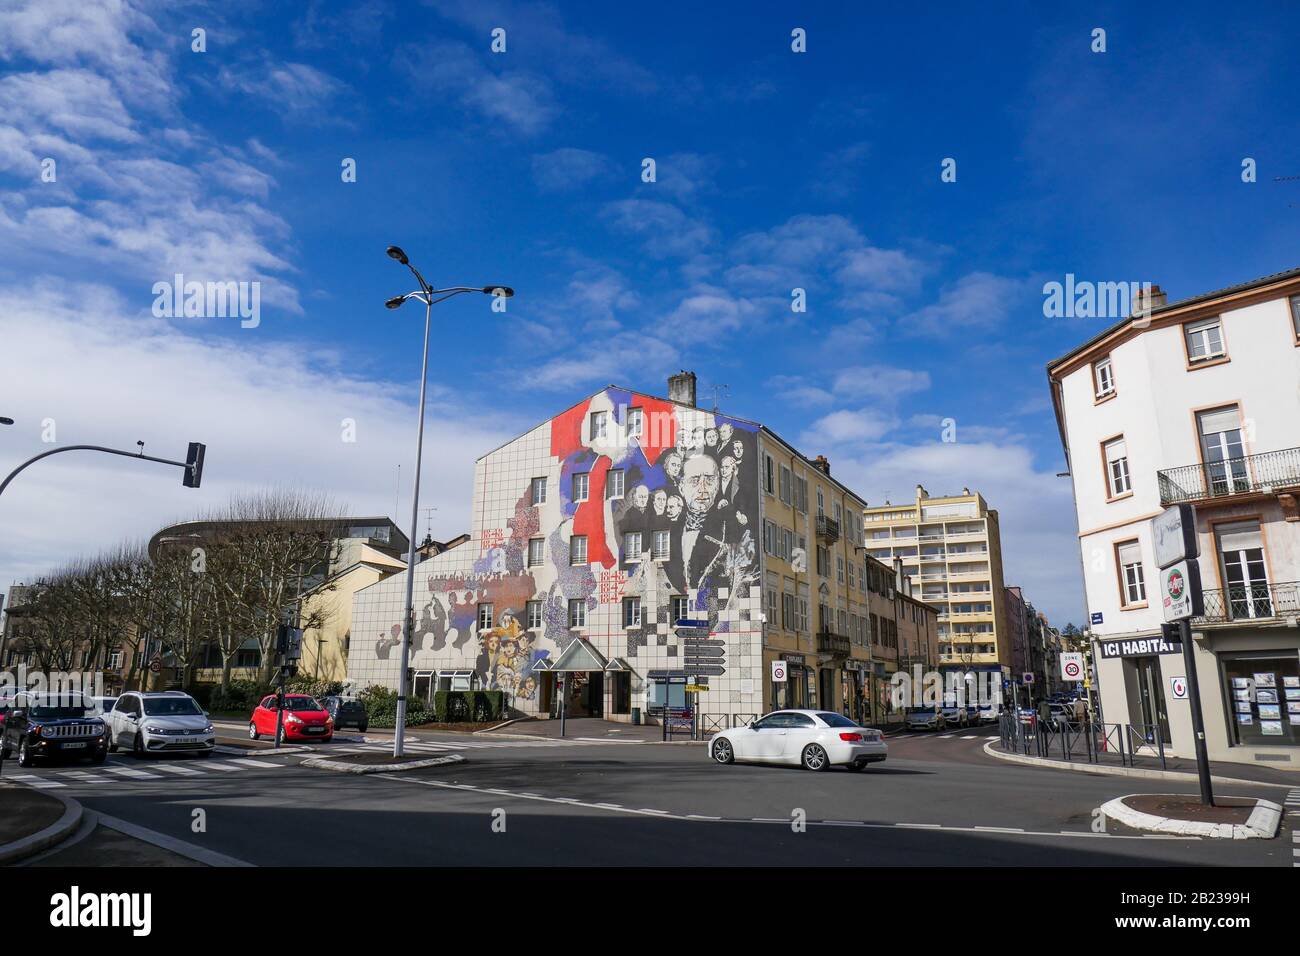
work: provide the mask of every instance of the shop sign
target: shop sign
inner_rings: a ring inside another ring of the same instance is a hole
[[[1097,643],[1103,659],[1151,656],[1182,653],[1181,643],[1167,641],[1162,637],[1123,640],[1104,640]]]

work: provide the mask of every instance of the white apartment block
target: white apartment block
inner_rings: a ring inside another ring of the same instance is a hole
[[[1170,304],[1156,286],[1149,316],[1126,319],[1048,365],[1056,414],[1074,485],[1084,581],[1105,722],[1137,724],[1148,741],[1159,737],[1176,755],[1193,756],[1189,704],[1171,695],[1171,678],[1186,676],[1183,655],[1147,640],[1160,637],[1163,617],[1150,523],[1168,504],[1189,503],[1195,507],[1206,614],[1192,621],[1195,656],[1211,759],[1300,765],[1300,507],[1300,273],[1299,269]]]
[[[1011,650],[1005,623],[1005,599],[998,515],[979,493],[964,489],[960,495],[933,497],[918,484],[914,502],[899,505],[889,504],[864,509],[865,542],[869,555],[886,563],[901,560],[902,572],[920,585],[919,600],[938,609],[939,670],[998,671],[1005,679],[1011,675]]]

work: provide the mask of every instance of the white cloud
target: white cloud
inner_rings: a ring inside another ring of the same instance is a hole
[[[611,227],[617,231],[643,238],[645,251],[655,258],[695,255],[714,242],[713,230],[702,222],[693,219],[673,204],[656,200],[638,199],[627,199],[606,203],[601,213]]]
[[[612,170],[612,165],[607,157],[597,152],[577,148],[565,147],[543,154],[535,155],[532,159],[532,170],[534,179],[541,190],[553,192],[575,190],[608,176]]]
[[[355,513],[391,515],[404,528],[408,519],[393,512],[397,464],[402,464],[402,506],[409,509],[415,415],[413,387],[357,377],[326,358],[269,341],[263,332],[248,329],[220,339],[181,332],[142,313],[109,288],[46,282],[0,290],[0,331],[7,355],[22,357],[7,364],[4,413],[17,421],[5,430],[0,474],[52,446],[41,443],[42,420],[54,420],[58,445],[93,443],[134,450],[136,440],[145,440],[148,455],[182,458],[189,440],[208,444],[203,488],[183,489],[179,469],[75,451],[36,464],[19,476],[0,499],[0,519],[6,546],[0,553],[0,584],[29,579],[78,555],[147,536],[165,524],[220,505],[233,492],[279,484],[323,489]],[[492,412],[464,405],[456,391],[434,387],[426,434],[422,499],[438,503],[435,536],[468,531],[474,460],[529,425],[509,411]],[[343,443],[341,421],[355,419],[357,442]]]
[[[451,95],[457,99],[462,111],[492,126],[504,126],[522,135],[534,135],[547,126],[558,112],[549,81],[543,76],[490,63],[466,44],[456,41],[439,40],[409,45],[399,50],[394,66],[406,75],[413,90],[436,96]]]
[[[1001,324],[1016,304],[1018,294],[1022,291],[1022,282],[984,272],[971,272],[942,290],[938,301],[899,319],[899,328],[912,334],[938,337],[974,329],[989,329]]]
[[[225,88],[265,101],[266,105],[282,115],[288,113],[300,118],[310,118],[317,121],[336,117],[336,113],[329,109],[330,105],[347,88],[345,84],[317,68],[301,63],[272,61],[268,59],[259,63],[222,67],[218,75],[218,82]]]

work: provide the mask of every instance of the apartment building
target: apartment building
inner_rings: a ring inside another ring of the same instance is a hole
[[[1300,268],[1172,303],[1158,287],[1152,288],[1147,315],[1140,310],[1047,366],[1055,412],[1074,485],[1083,571],[1104,721],[1136,724],[1150,740],[1158,733],[1175,754],[1194,754],[1189,704],[1170,691],[1172,679],[1186,677],[1182,647],[1161,641],[1162,609],[1150,522],[1171,504],[1194,505],[1206,613],[1192,622],[1194,656],[1211,759],[1300,765],[1300,426]]]
[[[979,493],[964,488],[959,495],[933,497],[918,484],[914,502],[901,505],[889,503],[863,509],[868,555],[886,563],[901,562],[902,573],[920,584],[919,600],[938,609],[938,662],[939,670],[994,671],[1006,679],[1011,676],[1012,652],[1006,629],[1005,594],[998,515]]]
[[[863,720],[871,714],[872,679],[890,666],[874,656],[869,565],[863,544],[863,500],[834,477],[826,458],[808,458],[760,423],[697,407],[693,372],[671,377],[666,399],[610,385],[477,460],[470,542],[420,563],[410,676],[415,695],[469,686],[503,690],[517,712],[544,715],[564,712],[620,720],[660,717],[666,708],[685,707],[687,683],[706,687],[697,703],[707,727],[733,724],[780,706],[826,707]],[[405,579],[399,575],[356,592],[348,677],[354,685],[397,684]],[[890,627],[890,646],[905,638],[912,649],[928,624]],[[680,620],[707,621],[708,637],[687,641],[675,633]],[[773,679],[776,661],[785,680]]]

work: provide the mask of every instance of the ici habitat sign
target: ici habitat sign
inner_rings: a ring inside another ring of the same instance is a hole
[[[1102,658],[1108,659],[1153,656],[1167,654],[1182,654],[1182,643],[1166,641],[1163,637],[1152,637],[1150,638],[1119,640],[1102,640],[1098,644]]]

